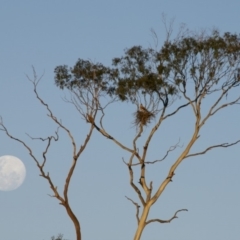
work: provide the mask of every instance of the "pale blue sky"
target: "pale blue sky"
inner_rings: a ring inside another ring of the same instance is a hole
[[[158,35],[160,42],[164,39],[165,33],[161,18],[163,11],[169,19],[175,18],[174,30],[178,29],[180,23],[186,23],[191,30],[211,29],[216,26],[220,31],[240,32],[239,17],[240,1],[236,0],[223,1],[211,0],[126,1],[103,0],[99,1],[80,1],[32,0],[10,1],[2,0],[0,10],[0,29],[1,33],[0,56],[0,114],[11,133],[27,141],[40,157],[42,148],[39,143],[30,141],[25,132],[35,136],[44,136],[55,131],[55,125],[47,118],[45,109],[35,99],[30,82],[26,78],[25,74],[32,75],[31,64],[40,76],[45,71],[44,77],[39,86],[39,93],[49,104],[54,112],[73,132],[79,145],[83,140],[88,126],[81,119],[79,114],[73,108],[62,101],[63,93],[54,86],[53,71],[56,66],[62,64],[73,65],[78,58],[89,59],[109,65],[113,57],[121,56],[124,49],[136,45],[148,46],[153,43],[150,30],[154,29]],[[231,148],[213,151],[204,156],[186,160],[178,169],[175,177],[151,212],[151,217],[170,218],[175,211],[186,207],[190,212],[183,212],[170,224],[153,224],[146,227],[142,240],[201,240],[205,239],[218,240],[238,240],[240,236],[240,187],[240,154],[239,145]],[[125,240],[132,239],[136,228],[135,207],[125,198],[125,194],[137,201],[137,197],[129,186],[128,171],[121,159],[128,155],[111,142],[94,132],[93,137],[79,162],[71,184],[69,196],[72,207],[81,223],[83,240]],[[0,155],[14,155],[23,161],[27,169],[26,180],[20,188],[11,192],[0,192],[1,207],[0,212],[0,239],[7,240],[27,239],[48,240],[51,236],[61,232],[69,240],[75,240],[74,229],[63,207],[58,204],[57,200],[48,196],[51,192],[46,181],[38,176],[38,170],[25,149],[17,143],[10,140],[1,131],[0,136]],[[216,116],[205,128],[198,143],[199,150],[209,143],[229,142],[240,138],[240,131],[239,127],[240,117],[239,109],[235,107],[225,111]],[[172,119],[159,133],[154,139],[150,159],[160,158],[167,147],[181,139],[182,145],[187,142],[190,132],[187,127],[191,124],[191,116],[187,113]],[[60,132],[60,142],[55,144],[50,152],[47,167],[56,185],[62,190],[66,172],[71,162],[71,146],[64,132]],[[131,127],[133,108],[126,106],[108,110],[120,121],[122,127],[117,129],[112,115],[106,118],[106,125],[111,133],[122,142],[130,143],[135,130]],[[154,187],[166,176],[166,172],[178,151],[166,162],[150,167],[148,175],[155,181]]]

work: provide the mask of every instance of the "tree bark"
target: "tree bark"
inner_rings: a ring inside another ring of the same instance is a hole
[[[140,240],[142,233],[146,225],[146,221],[150,210],[151,204],[146,204],[144,207],[140,220],[138,224],[138,225],[134,238],[134,240]]]
[[[76,234],[76,240],[81,240],[81,231],[80,224],[78,220],[72,211],[69,205],[64,205],[67,212],[67,213],[71,219],[74,225]]]

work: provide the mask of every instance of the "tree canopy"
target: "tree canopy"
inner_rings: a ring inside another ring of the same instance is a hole
[[[125,50],[124,56],[113,58],[111,67],[107,67],[100,63],[95,64],[79,59],[73,68],[68,68],[66,65],[55,67],[55,84],[63,90],[66,86],[71,92],[75,87],[80,91],[91,90],[93,99],[97,99],[96,115],[99,111],[101,115],[99,125],[95,116],[89,119],[89,113],[83,115],[101,134],[114,142],[130,154],[128,163],[124,161],[129,170],[130,184],[138,197],[143,208],[140,214],[140,204],[127,197],[136,207],[136,214],[138,226],[133,240],[139,240],[146,225],[153,222],[165,223],[177,218],[177,213],[188,209],[179,209],[169,220],[153,219],[148,219],[150,208],[155,203],[174,176],[177,168],[184,159],[204,154],[213,149],[230,147],[240,142],[240,140],[227,143],[214,144],[199,152],[189,152],[200,136],[200,132],[205,122],[219,111],[229,106],[239,104],[240,100],[240,95],[232,94],[230,101],[227,96],[232,90],[240,85],[240,35],[228,33],[221,34],[216,29],[209,33],[203,31],[199,33],[185,32],[172,39],[167,38],[160,49],[146,48],[135,46]],[[190,107],[195,117],[195,128],[189,141],[186,146],[170,168],[165,180],[160,184],[157,190],[153,193],[152,182],[147,181],[145,173],[147,164],[152,164],[164,160],[170,152],[177,148],[178,144],[170,147],[163,159],[150,162],[146,160],[149,145],[154,135],[163,122],[186,107]],[[132,147],[128,147],[110,135],[103,125],[104,109],[101,105],[101,99],[93,93],[95,88],[109,96],[109,103],[116,101],[125,101],[137,105],[137,110],[134,114],[135,119],[134,123],[138,128],[137,132],[132,141]],[[143,128],[150,124],[153,118],[157,121],[150,130],[143,146],[137,144],[143,132]],[[208,100],[208,95],[214,95],[214,102],[210,104],[203,110],[202,103]],[[134,169],[140,167],[139,186],[134,182],[136,173]],[[86,97],[83,104],[88,105]],[[74,105],[79,101],[74,98]]]
[[[181,90],[181,84],[183,89],[187,82],[193,81],[200,92],[195,92],[196,98],[201,91],[209,89],[209,84],[216,84],[225,77],[228,77],[223,86],[230,85],[236,86],[239,82],[239,59],[240,53],[239,36],[228,32],[221,35],[218,31],[214,30],[209,36],[204,33],[196,34],[182,35],[175,39],[166,41],[160,50],[155,50],[152,48],[144,48],[140,46],[135,46],[129,49],[125,50],[125,56],[112,59],[112,67],[107,67],[100,63],[93,64],[88,60],[79,59],[74,67],[70,68],[65,65],[55,67],[55,84],[62,89],[66,88],[70,89],[78,87],[80,90],[87,89],[90,85],[101,87],[101,91],[112,96],[116,96],[123,101],[129,100],[135,102],[137,97],[141,95],[155,96],[161,100],[163,104],[167,103],[163,100],[168,96],[177,96]]]
[[[149,220],[149,213],[153,205],[160,197],[170,182],[172,182],[178,167],[185,159],[204,154],[214,149],[230,147],[239,143],[240,138],[229,143],[214,143],[199,152],[192,148],[200,137],[200,133],[205,123],[216,114],[227,107],[240,105],[240,91],[234,91],[240,84],[240,39],[239,35],[227,32],[223,34],[215,30],[209,33],[204,32],[197,33],[189,32],[182,32],[174,39],[167,38],[160,49],[146,48],[136,46],[126,49],[122,57],[113,58],[111,67],[105,65],[101,63],[94,63],[89,60],[78,59],[74,66],[60,65],[55,68],[55,83],[58,88],[70,90],[71,96],[69,102],[73,104],[90,127],[82,145],[78,147],[72,134],[53,113],[49,107],[38,94],[37,85],[39,81],[35,75],[32,81],[34,88],[35,96],[46,109],[50,118],[57,126],[56,136],[50,136],[46,138],[36,138],[39,140],[44,141],[48,144],[43,152],[43,160],[41,164],[33,153],[32,149],[23,141],[11,135],[1,119],[0,122],[1,130],[5,132],[7,136],[19,142],[26,148],[38,167],[42,176],[47,180],[54,195],[65,208],[75,227],[77,240],[81,240],[81,230],[79,221],[71,209],[68,199],[68,188],[78,159],[90,140],[93,130],[97,130],[102,135],[128,153],[128,160],[123,160],[129,172],[129,182],[139,201],[126,197],[136,208],[137,227],[133,240],[139,240],[146,226],[151,223],[168,223],[177,218],[178,212],[187,211],[185,208],[177,210],[169,219],[165,220],[158,218]],[[161,159],[152,161],[148,159],[149,147],[155,134],[165,121],[187,107],[191,109],[194,120],[194,128],[189,139],[166,173],[164,180],[154,189],[150,176],[146,174],[148,164],[156,164],[166,159],[170,153],[179,147],[178,143],[169,147]],[[73,147],[72,164],[67,175],[63,196],[60,195],[49,174],[45,172],[46,155],[52,141],[58,141],[58,128],[63,130],[68,136]],[[136,105],[137,109],[134,113],[134,123],[136,127],[136,133],[133,137],[131,146],[128,146],[110,134],[104,125],[105,109],[117,101]],[[210,101],[210,96],[215,96]],[[147,134],[142,134],[145,129]],[[208,101],[206,105],[201,104]],[[112,148],[108,145],[106,149]]]

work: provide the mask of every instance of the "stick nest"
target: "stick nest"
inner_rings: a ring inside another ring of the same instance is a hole
[[[135,118],[134,125],[137,126],[141,125],[145,126],[151,122],[151,121],[155,116],[155,114],[151,112],[147,111],[145,111],[137,110],[134,114]]]

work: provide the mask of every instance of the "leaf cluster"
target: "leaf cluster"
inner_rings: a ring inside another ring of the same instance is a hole
[[[66,88],[70,90],[76,89],[80,89],[83,91],[93,87],[101,90],[103,92],[112,95],[114,91],[114,80],[117,74],[114,70],[107,67],[100,63],[95,64],[87,60],[79,59],[76,63],[73,68],[69,67],[66,65],[61,65],[56,67],[54,71],[55,75],[55,82],[56,86],[62,89]]]
[[[196,94],[200,94],[208,83],[218,83],[221,78],[226,75],[230,69],[235,68],[235,72],[239,71],[237,75],[227,80],[231,82],[240,79],[239,67],[240,55],[240,38],[237,34],[232,34],[228,32],[221,35],[218,31],[214,30],[208,35],[202,34],[184,34],[171,41],[167,40],[159,51],[154,50],[151,48],[144,48],[140,46],[136,46],[125,50],[124,56],[112,59],[112,67],[107,67],[100,63],[94,64],[86,60],[79,59],[72,69],[65,65],[55,67],[55,84],[62,89],[67,88],[70,90],[76,88],[87,91],[90,85],[101,89],[105,94],[116,97],[122,101],[129,101],[140,104],[139,98],[149,96],[151,99],[156,98],[166,107],[168,104],[168,98],[178,95],[180,90],[179,86],[183,86],[182,92],[186,90],[187,81],[190,79],[194,81],[196,90]]]
[[[189,77],[192,79],[198,88],[207,83],[217,83],[226,72],[235,66],[236,72],[239,67],[240,55],[240,39],[239,35],[233,34],[226,32],[221,36],[218,31],[214,30],[209,36],[204,35],[204,33],[196,35],[183,36],[171,42],[169,41],[165,43],[159,52],[157,58],[160,63],[158,67],[159,74],[165,74],[167,78],[171,75],[175,85],[185,84]]]
[[[128,100],[135,101],[136,95],[140,94],[153,96],[154,94],[159,96],[164,96],[167,94],[173,95],[177,92],[175,87],[159,72],[157,67],[159,63],[157,56],[157,52],[150,48],[144,49],[140,46],[135,46],[125,51],[125,56],[118,58],[113,58],[113,65],[117,68],[119,73],[118,80],[118,85],[116,90],[116,94],[118,95],[121,100]]]

